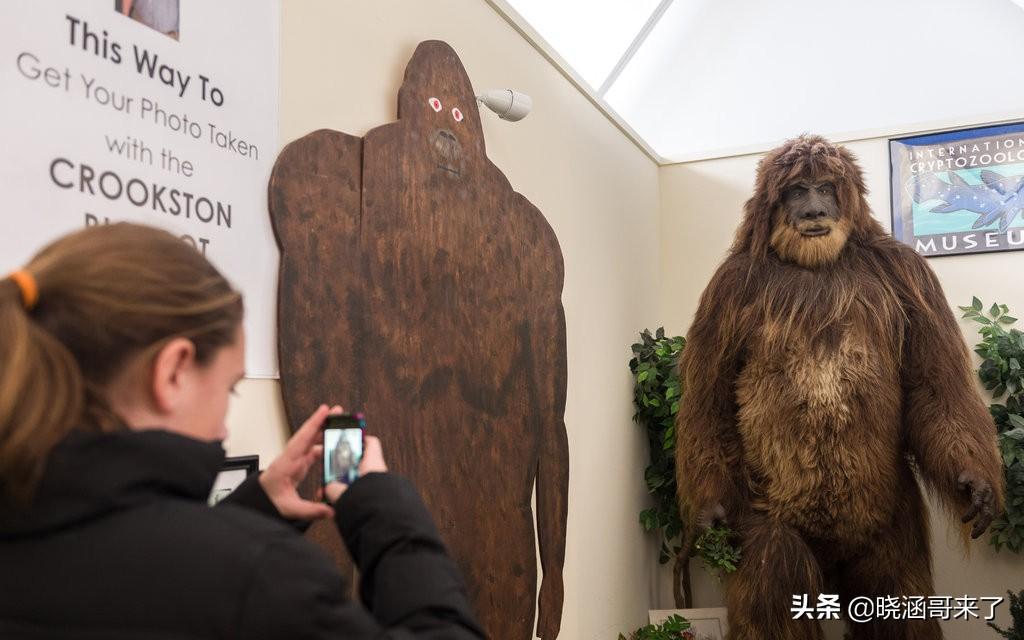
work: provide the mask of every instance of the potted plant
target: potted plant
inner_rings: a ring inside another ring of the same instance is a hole
[[[676,494],[675,423],[682,391],[677,371],[679,359],[686,340],[682,336],[667,337],[662,327],[653,334],[647,329],[640,334],[640,342],[632,345],[633,358],[628,362],[634,377],[635,421],[644,427],[650,450],[650,458],[644,474],[646,484],[655,506],[641,511],[639,519],[644,531],[660,533],[661,543],[659,561],[663,564],[673,562],[673,595],[676,608],[691,608],[693,604],[688,559],[700,555],[706,569],[714,573],[735,571],[741,551],[732,545],[733,532],[726,528],[713,528],[699,536],[685,525]]]
[[[998,433],[1000,451],[1003,459],[1006,489],[1006,511],[992,523],[990,542],[998,550],[1005,548],[1014,553],[1024,553],[1024,333],[1012,327],[1017,319],[1011,316],[1006,305],[993,304],[986,315],[982,301],[974,297],[971,305],[959,307],[964,313],[963,317],[971,319],[980,325],[981,341],[974,350],[983,359],[978,373],[983,386],[991,392],[993,402],[989,407]]]
[[[990,622],[986,624],[993,629],[1003,637],[1008,640],[1024,640],[1024,589],[1017,594],[1008,591],[1010,603],[1010,612],[1013,625],[1007,629],[1003,629]]]
[[[618,640],[694,640],[695,636],[690,629],[690,623],[680,615],[672,615],[660,624],[648,624],[637,629],[628,636],[619,633]]]

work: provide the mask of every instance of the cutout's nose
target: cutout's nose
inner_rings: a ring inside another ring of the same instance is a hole
[[[823,210],[817,209],[811,209],[805,211],[801,213],[800,218],[803,220],[815,220],[819,218],[824,218],[827,214]]]
[[[448,130],[440,130],[438,133],[439,136],[451,142],[456,142],[457,140],[456,136]]]

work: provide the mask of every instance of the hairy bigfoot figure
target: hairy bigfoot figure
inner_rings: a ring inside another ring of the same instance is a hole
[[[743,560],[725,584],[732,640],[787,640],[823,638],[818,622],[792,619],[793,596],[806,594],[813,608],[819,593],[838,593],[843,607],[854,596],[927,596],[933,593],[926,512],[914,468],[952,512],[973,523],[972,536],[979,537],[1002,507],[1002,475],[993,423],[974,387],[967,350],[936,278],[921,256],[891,238],[870,215],[861,171],[851,153],[817,136],[803,136],[769,153],[759,166],[755,191],[729,254],[703,293],[680,365],[685,392],[677,423],[680,500],[697,524],[725,521],[742,536]],[[850,624],[849,639],[941,639],[937,620],[908,620]]]

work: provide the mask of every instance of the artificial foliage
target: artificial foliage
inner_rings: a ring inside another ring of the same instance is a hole
[[[986,623],[1004,638],[1008,640],[1024,640],[1024,589],[1017,594],[1008,591],[1010,606],[1010,614],[1013,625],[1007,629],[1003,629],[991,622]]]
[[[680,589],[689,556],[699,555],[708,569],[714,573],[734,571],[740,552],[728,543],[734,534],[728,529],[711,529],[694,542],[693,532],[686,532],[676,493],[675,439],[675,419],[679,408],[681,389],[678,373],[679,358],[685,346],[685,338],[680,336],[668,337],[662,327],[653,334],[647,329],[640,334],[640,342],[632,345],[633,358],[628,362],[635,379],[634,402],[636,409],[634,420],[645,429],[650,451],[650,459],[644,473],[647,488],[654,500],[654,506],[641,512],[638,520],[645,531],[661,533],[659,561],[663,564],[673,560],[674,592],[677,607],[687,604]]]
[[[690,630],[691,624],[684,618],[677,614],[673,614],[660,624],[649,624],[639,628],[633,632],[627,637],[622,634],[618,635],[618,640],[693,640],[696,635]]]
[[[644,472],[646,485],[656,505],[640,513],[640,523],[646,531],[659,531],[663,534],[659,562],[666,563],[680,552],[679,541],[683,527],[676,495],[675,454],[675,417],[678,411],[681,388],[678,373],[678,361],[685,344],[684,337],[666,337],[663,328],[659,328],[653,337],[649,329],[640,334],[641,342],[632,345],[633,358],[629,361],[630,369],[635,376],[634,403],[637,411],[633,417],[635,421],[645,428],[650,452],[650,460]]]
[[[694,553],[701,558],[706,570],[720,578],[722,572],[728,573],[736,570],[738,562],[741,558],[740,550],[731,544],[735,533],[727,527],[710,527],[694,542]]]
[[[977,373],[985,389],[991,392],[993,402],[989,407],[997,429],[999,447],[1003,462],[1006,486],[1006,511],[992,523],[990,542],[998,550],[1005,548],[1015,553],[1024,553],[1024,333],[1012,326],[1018,320],[1011,316],[1006,305],[994,304],[985,312],[983,302],[975,296],[970,306],[960,307],[966,317],[978,323],[982,340],[974,350],[983,359]]]

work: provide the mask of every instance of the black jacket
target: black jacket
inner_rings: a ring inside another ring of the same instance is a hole
[[[350,638],[483,638],[471,612],[461,580],[423,504],[407,481],[391,474],[371,474],[355,482],[336,504],[337,526],[360,570],[362,605],[343,599],[343,580],[326,555],[281,519],[253,476],[218,508],[207,507],[206,499],[224,456],[222,447],[162,431],[124,432],[101,435],[74,434],[54,450],[34,500],[27,509],[0,508],[0,638],[69,638],[113,640],[147,638],[331,639]]]

